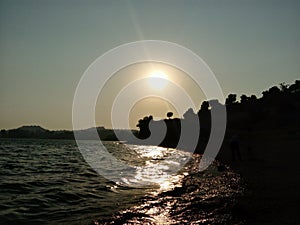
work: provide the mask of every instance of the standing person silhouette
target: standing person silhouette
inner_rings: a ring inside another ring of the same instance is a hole
[[[232,155],[232,161],[238,161],[236,160],[242,161],[241,155],[240,152],[240,143],[239,136],[237,135],[233,135],[230,141],[230,147]]]

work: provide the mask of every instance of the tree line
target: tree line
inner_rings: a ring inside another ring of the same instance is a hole
[[[285,127],[299,127],[300,122],[298,118],[300,107],[300,81],[296,80],[293,84],[282,83],[277,86],[273,86],[262,92],[262,97],[259,98],[254,95],[246,96],[248,95],[242,94],[238,99],[237,94],[231,93],[228,95],[225,101],[225,105],[227,113],[227,133],[248,130],[252,131],[256,129],[282,129]],[[180,138],[181,124],[186,123],[192,118],[198,118],[200,125],[200,133],[197,148],[200,152],[205,148],[210,134],[211,122],[211,108],[220,103],[216,100],[209,100],[207,101],[203,101],[198,112],[194,112],[192,108],[188,109],[183,115],[182,118],[170,118],[173,116],[173,112],[169,112],[165,115],[169,118],[157,121],[153,121],[153,115],[146,116],[138,121],[137,127],[139,127],[138,138],[145,139],[151,135],[150,127],[149,126],[151,122],[155,125],[157,123],[165,123],[167,127],[167,133],[160,145],[167,147],[176,147]]]

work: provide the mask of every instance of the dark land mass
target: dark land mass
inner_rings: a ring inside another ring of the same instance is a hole
[[[2,129],[0,132],[0,138],[7,138],[38,139],[58,139],[71,140],[75,140],[74,133],[77,133],[77,139],[79,136],[81,140],[98,140],[99,138],[104,141],[119,141],[115,134],[115,132],[127,134],[127,133],[131,133],[135,134],[138,132],[135,130],[121,130],[106,129],[103,127],[90,128],[88,129],[74,131],[66,130],[49,130],[45,129],[40,126],[23,126],[18,128],[6,130]],[[93,132],[95,128],[98,132]]]
[[[183,118],[172,118],[154,121],[152,115],[146,116],[138,121],[137,127],[139,128],[138,138],[142,139],[146,139],[151,136],[151,132],[155,133],[161,126],[158,124],[165,124],[167,128],[166,136],[159,145],[165,147],[177,147],[181,135],[181,128],[183,124],[193,126],[191,123],[195,118],[199,120],[200,128],[200,134],[196,148],[189,150],[195,153],[203,153],[206,147],[210,135],[211,127],[211,113],[212,107],[220,106],[226,107],[227,115],[227,123],[226,127],[225,140],[235,135],[243,137],[241,135],[246,136],[261,130],[269,131],[280,130],[284,132],[287,130],[293,130],[299,128],[300,122],[299,118],[300,106],[300,81],[297,80],[294,84],[290,85],[281,84],[280,88],[276,86],[272,87],[268,90],[262,92],[263,96],[259,99],[255,95],[247,96],[243,94],[238,102],[236,94],[229,94],[224,105],[221,104],[216,100],[203,101],[200,110],[196,113],[190,108],[183,114]],[[172,116],[172,112],[167,113]]]
[[[246,182],[247,188],[244,195],[239,197],[238,203],[236,205],[234,214],[244,220],[246,224],[299,224],[299,219],[298,215],[300,198],[300,166],[299,162],[300,156],[300,81],[296,80],[294,84],[290,85],[282,84],[279,87],[275,86],[261,93],[264,94],[260,99],[253,95],[249,97],[245,95],[241,95],[239,103],[235,94],[229,94],[226,100],[227,122],[225,137],[221,148],[217,156],[217,160],[222,163],[218,169],[226,171],[226,165],[228,165],[236,171],[241,174],[242,179]],[[205,101],[197,113],[190,109],[185,113],[182,119],[166,119],[162,121],[153,121],[157,123],[165,122],[167,126],[167,135],[160,145],[167,147],[173,147],[177,145],[180,135],[180,124],[189,120],[189,117],[197,116],[200,122],[200,132],[198,144],[195,150],[195,154],[204,152],[210,134],[211,118],[211,101]],[[139,137],[146,138],[150,135],[149,124],[152,120],[152,116],[147,116],[140,120],[137,126],[140,128]],[[237,148],[233,146],[233,137],[238,137]]]

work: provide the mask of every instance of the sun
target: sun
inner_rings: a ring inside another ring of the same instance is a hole
[[[155,71],[151,73],[150,72],[149,79],[149,83],[152,88],[159,90],[163,89],[167,84],[168,82],[168,77],[164,72],[160,71]]]

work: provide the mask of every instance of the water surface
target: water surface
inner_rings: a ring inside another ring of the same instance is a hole
[[[74,141],[60,140],[16,140],[0,139],[0,220],[2,224],[93,224],[96,220],[101,224],[126,223],[180,224],[180,221],[199,220],[198,224],[206,221],[217,222],[230,220],[230,212],[220,210],[224,207],[223,201],[233,201],[235,196],[241,191],[239,184],[239,176],[231,172],[221,173],[217,171],[216,167],[212,167],[203,174],[196,173],[199,157],[194,157],[189,153],[172,149],[161,148],[152,146],[143,146],[127,145],[115,142],[106,142],[105,146],[115,157],[129,165],[131,169],[122,171],[122,179],[118,182],[109,180],[98,174],[85,162]],[[101,163],[113,174],[120,174],[119,168],[115,168],[104,156]],[[131,186],[142,181],[148,181],[146,186]],[[94,141],[87,141],[87,146],[93,145]],[[184,167],[174,174],[175,168]],[[195,204],[198,210],[195,212]]]

